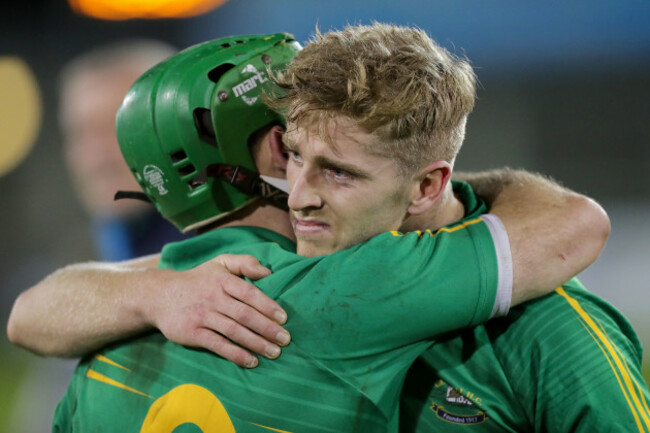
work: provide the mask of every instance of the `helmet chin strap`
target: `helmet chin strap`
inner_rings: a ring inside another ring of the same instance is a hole
[[[262,176],[258,173],[247,169],[241,166],[234,166],[226,164],[213,163],[206,167],[206,176],[210,177],[214,177],[228,182],[236,188],[249,195],[258,196],[265,198],[273,205],[283,210],[288,210],[288,183],[286,180],[267,176]]]
[[[287,180],[269,176],[261,175],[240,166],[233,166],[225,164],[212,164],[206,167],[206,176],[213,177],[226,181],[241,191],[247,194],[262,197],[268,200],[275,206],[284,210],[288,210],[287,202],[289,189]],[[144,192],[132,191],[117,191],[114,196],[114,200],[127,199],[135,199],[151,203],[151,201]]]
[[[260,175],[260,178],[265,182],[288,194],[289,192],[289,187],[287,179],[273,177],[264,175]]]
[[[139,191],[124,191],[118,190],[114,196],[114,201],[125,199],[134,199],[149,203],[151,203],[151,201],[147,195],[143,192]]]

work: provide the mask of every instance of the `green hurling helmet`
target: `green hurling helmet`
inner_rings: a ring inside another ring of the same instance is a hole
[[[262,99],[263,89],[272,84],[267,71],[269,65],[273,71],[284,69],[301,47],[290,34],[282,34],[236,36],[205,42],[186,49],[155,66],[140,77],[129,90],[117,114],[116,123],[117,138],[125,160],[148,198],[163,216],[184,232],[201,227],[245,206],[260,195],[255,189],[235,187],[234,179],[257,171],[249,147],[249,138],[264,126],[284,123],[284,119],[265,105]],[[233,175],[231,168],[241,170]]]

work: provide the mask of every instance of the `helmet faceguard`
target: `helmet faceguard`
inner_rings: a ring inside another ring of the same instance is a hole
[[[249,145],[250,137],[262,128],[275,124],[284,124],[284,119],[265,105],[262,99],[263,90],[273,85],[267,71],[268,66],[274,71],[284,69],[301,47],[289,34],[272,34],[229,37],[199,44],[186,49],[155,66],[140,77],[129,90],[118,112],[116,122],[117,136],[124,158],[147,196],[163,216],[184,232],[199,228],[247,205],[257,197],[259,189],[241,189],[234,186],[222,176],[214,176],[215,167],[225,166],[242,167],[241,173],[256,173],[256,169]]]

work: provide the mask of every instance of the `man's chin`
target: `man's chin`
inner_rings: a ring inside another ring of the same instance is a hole
[[[324,245],[320,245],[316,243],[302,241],[298,240],[296,252],[300,255],[306,257],[313,257],[325,255],[333,253],[333,252],[338,251],[330,246]]]

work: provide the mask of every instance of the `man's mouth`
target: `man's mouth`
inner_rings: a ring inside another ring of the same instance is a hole
[[[295,234],[298,236],[303,235],[305,236],[322,234],[329,231],[330,227],[327,223],[321,221],[310,219],[302,219],[294,217],[293,219],[294,225],[293,223]]]

